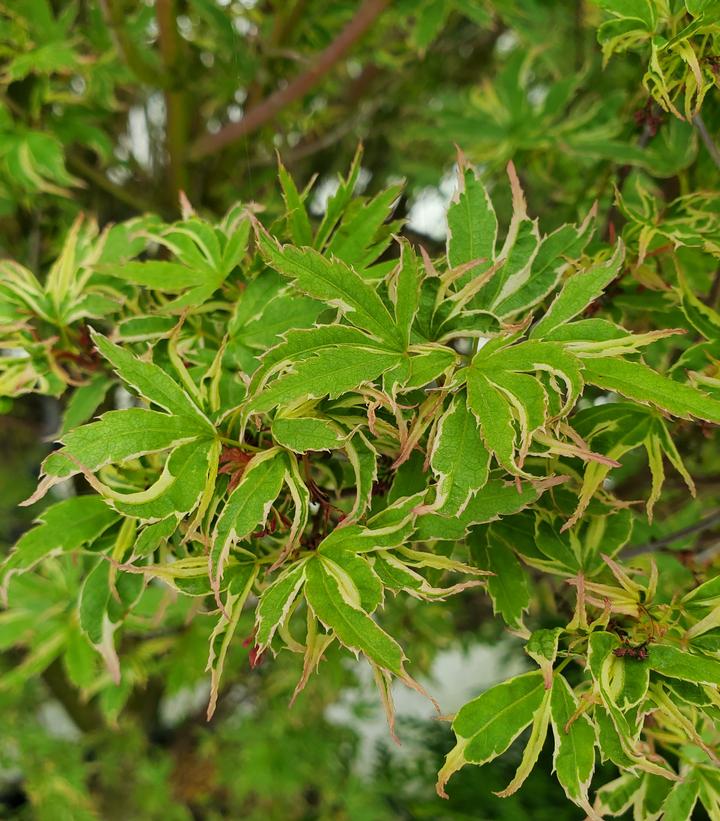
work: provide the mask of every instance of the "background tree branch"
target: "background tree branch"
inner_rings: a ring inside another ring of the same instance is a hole
[[[318,57],[311,67],[305,72],[246,113],[241,121],[229,124],[216,133],[207,135],[197,140],[191,151],[191,158],[198,159],[216,152],[257,130],[269,121],[283,109],[309,92],[345,55],[368,30],[388,5],[389,0],[364,0],[356,15],[337,37]]]

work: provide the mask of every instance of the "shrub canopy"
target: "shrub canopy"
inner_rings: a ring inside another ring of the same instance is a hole
[[[197,682],[207,659],[210,719],[229,680],[271,676],[275,657],[293,656],[294,698],[324,675],[323,660],[357,654],[369,664],[393,734],[393,680],[416,689],[441,645],[493,621],[523,641],[527,670],[484,691],[457,711],[436,790],[452,794],[451,776],[467,764],[486,765],[522,739],[520,765],[501,797],[520,789],[550,738],[555,774],[568,800],[596,819],[634,809],[637,818],[689,819],[697,802],[719,817],[720,587],[716,547],[706,536],[717,522],[717,426],[720,422],[718,107],[720,8],[706,0],[605,0],[570,11],[564,3],[385,2],[268,4],[158,1],[128,12],[117,0],[89,5],[21,0],[2,19],[0,190],[5,257],[0,263],[0,391],[11,415],[36,396],[60,413],[31,504],[43,503],[0,567],[0,635],[16,663],[0,679],[8,693],[50,670],[103,721],[121,721],[150,681],[162,689]],[[444,243],[423,235],[417,212],[430,196],[449,199]]]

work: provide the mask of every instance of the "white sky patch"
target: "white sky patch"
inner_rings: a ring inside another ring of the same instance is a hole
[[[310,205],[310,211],[315,216],[321,216],[325,213],[329,199],[335,194],[339,187],[339,183],[338,179],[331,177],[326,177],[319,182],[314,191]]]
[[[237,33],[243,35],[251,35],[257,33],[257,28],[251,21],[244,17],[238,16],[233,19],[232,24]]]
[[[503,55],[507,54],[513,50],[518,44],[519,40],[516,33],[512,30],[508,29],[499,36],[496,42],[495,47],[498,54]]]
[[[458,173],[457,164],[454,164],[451,170],[446,173],[441,180],[438,187],[441,194],[446,198],[448,205],[458,190]]]
[[[437,187],[427,187],[421,190],[414,200],[410,208],[408,216],[408,226],[414,231],[438,242],[442,242],[447,236],[447,211],[451,201],[455,194],[458,186],[457,175],[457,166],[455,165],[441,179]]]
[[[154,92],[149,97],[147,103],[147,119],[152,126],[164,131],[166,122],[166,107],[164,95],[159,92]]]
[[[473,350],[478,351],[489,341],[489,337],[481,337],[473,338],[464,337],[454,340],[454,348],[462,355],[467,355],[472,354]]]
[[[141,404],[138,399],[134,396],[122,386],[118,386],[115,390],[114,395],[114,407],[119,410],[124,410],[135,407],[139,407]]]
[[[177,26],[180,33],[185,39],[190,39],[193,35],[194,27],[192,19],[186,15],[178,15],[176,19]]]
[[[617,401],[617,394],[603,394],[593,399],[593,405],[600,405],[609,404]]]
[[[107,169],[106,174],[111,181],[117,185],[124,185],[132,176],[132,172],[124,166],[112,166]]]
[[[543,104],[549,93],[549,87],[545,84],[537,84],[529,89],[527,95],[529,101],[534,108],[540,108]]]
[[[445,239],[447,232],[447,204],[446,199],[437,188],[428,187],[422,190],[415,199],[408,213],[408,227],[417,233],[428,237],[433,240],[440,242]]]
[[[149,170],[151,165],[151,153],[150,140],[145,111],[142,106],[134,106],[130,108],[128,115],[128,131],[129,135],[130,149],[136,160],[143,169]]]
[[[243,109],[240,105],[232,104],[228,106],[226,111],[229,121],[234,122],[238,122],[242,119],[243,113]]]
[[[357,195],[362,194],[369,184],[372,178],[372,173],[366,168],[361,166],[359,170],[354,192]]]
[[[166,727],[173,727],[177,725],[189,716],[201,711],[208,701],[210,694],[210,683],[208,679],[204,679],[191,686],[184,687],[175,693],[162,699],[160,706],[160,717],[162,725]]]

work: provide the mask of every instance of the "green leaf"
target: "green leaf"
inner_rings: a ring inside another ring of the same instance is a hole
[[[704,656],[694,655],[671,646],[658,644],[650,646],[648,662],[650,669],[667,676],[691,682],[709,684],[720,685],[720,661]]]
[[[262,356],[261,365],[253,375],[248,392],[250,396],[255,394],[271,376],[292,363],[305,359],[324,350],[331,350],[341,347],[377,347],[365,333],[354,328],[338,325],[326,325],[311,329],[292,330],[287,333],[284,340],[270,349]]]
[[[493,604],[493,613],[501,615],[508,626],[518,629],[523,627],[523,615],[530,603],[530,595],[527,576],[512,550],[505,543],[489,539],[487,531],[478,530],[472,531],[468,539],[473,557],[479,567],[494,574],[486,579],[487,589]]]
[[[213,715],[216,707],[220,683],[228,651],[238,625],[242,610],[257,577],[259,568],[256,562],[238,566],[239,571],[231,582],[223,611],[210,639],[210,650],[206,669],[211,671],[211,686],[207,714],[208,722]]]
[[[494,272],[487,283],[483,284],[472,303],[478,307],[497,309],[507,298],[522,290],[529,279],[533,260],[538,251],[540,243],[537,221],[528,218],[526,201],[514,166],[511,161],[507,167],[512,193],[512,216],[503,247],[496,255],[501,262],[499,269]]]
[[[360,609],[369,614],[374,612],[382,600],[383,587],[379,579],[366,559],[341,545],[330,547],[325,544],[318,548],[317,555],[323,566],[324,571],[334,577],[345,601],[355,608]]]
[[[82,546],[95,540],[117,520],[117,514],[109,508],[100,496],[72,496],[45,509],[36,520],[40,523],[24,533],[0,567],[0,587],[5,594],[8,583],[13,575],[27,571],[41,560],[64,553],[77,550]]]
[[[447,797],[443,789],[450,776],[467,763],[484,764],[505,752],[515,738],[533,721],[534,715],[545,699],[547,693],[541,672],[529,672],[496,685],[462,707],[451,724],[457,738],[457,744],[446,757],[444,765],[438,774],[437,791],[443,797]]]
[[[687,319],[694,328],[707,339],[712,341],[720,338],[720,314],[710,306],[701,301],[692,291],[683,277],[681,277],[679,290],[680,305]]]
[[[288,468],[285,454],[276,450],[262,452],[248,463],[240,482],[229,496],[213,530],[210,557],[210,574],[213,585],[218,586],[231,549],[237,542],[246,538],[265,524],[271,508],[283,485]]]
[[[472,373],[467,379],[467,403],[478,421],[485,445],[503,468],[513,473],[518,472],[518,468],[515,462],[516,437],[512,407],[501,390],[495,387],[485,375],[480,373]]]
[[[490,454],[483,444],[478,425],[472,413],[468,409],[463,395],[454,397],[447,410],[440,418],[431,454],[430,464],[437,479],[435,507],[442,515],[453,516],[462,512],[474,494],[487,483]]]
[[[281,336],[295,329],[312,328],[324,306],[319,301],[293,293],[290,285],[280,276],[269,270],[264,270],[259,276],[247,283],[241,298],[237,301],[228,328],[228,355],[240,358],[245,350],[252,358],[281,342]],[[241,367],[249,372],[254,369],[241,360]]]
[[[150,410],[131,408],[126,410],[112,411],[102,415],[98,420],[69,432],[62,437],[63,447],[46,458],[43,464],[43,472],[49,477],[64,478],[86,470],[93,472],[106,465],[137,458],[142,455],[168,450],[195,440],[202,431],[195,420],[187,417],[173,416]]]
[[[587,811],[589,805],[588,791],[595,765],[595,732],[592,724],[585,714],[577,715],[578,702],[572,689],[563,675],[555,675],[552,690],[552,723],[555,740],[553,763],[558,780],[569,799]]]
[[[352,650],[362,652],[377,665],[401,677],[405,676],[403,665],[404,655],[402,649],[398,643],[380,628],[370,616],[346,598],[335,576],[327,572],[322,562],[318,559],[309,561],[306,567],[307,580],[305,587],[305,594],[309,605],[320,622],[335,633],[342,644]]]
[[[177,318],[170,316],[133,316],[119,321],[116,326],[116,338],[124,342],[155,341],[159,339],[169,337],[177,324]]]
[[[617,358],[598,357],[583,359],[584,376],[587,382],[607,390],[615,391],[623,396],[643,404],[652,404],[677,416],[688,419],[693,417],[720,424],[720,401],[714,399],[696,389],[672,380],[656,372],[641,362],[632,362]]]
[[[272,436],[278,443],[291,450],[298,453],[303,453],[307,451],[326,451],[338,448],[343,441],[343,437],[338,429],[330,420],[313,417],[283,417],[274,419],[272,426]]]
[[[677,782],[663,803],[662,809],[664,821],[690,821],[699,793],[700,783],[695,772],[689,771],[682,781]]]
[[[356,520],[363,515],[372,502],[372,493],[374,484],[378,477],[377,466],[377,453],[362,432],[358,431],[345,442],[345,450],[353,471],[355,492],[355,499],[352,507],[345,518],[348,523]]]
[[[403,392],[418,388],[424,388],[450,370],[457,362],[457,356],[454,351],[448,348],[428,348],[414,351],[412,357],[401,362],[401,367],[409,367],[409,374],[404,374],[398,379]],[[392,381],[389,388],[385,386],[386,391],[392,392],[394,388]],[[386,373],[386,379],[392,378],[395,372]]]
[[[522,287],[502,301],[495,309],[498,316],[503,317],[511,316],[538,303],[553,291],[565,271],[570,265],[569,260],[577,259],[581,255],[594,231],[594,209],[580,226],[566,225],[560,227],[544,238],[532,262],[529,278]]]
[[[623,657],[619,658],[613,656],[609,664],[608,677],[611,682],[611,690],[617,694],[615,701],[619,708],[624,712],[641,703],[645,698],[648,692],[650,672],[650,666],[646,660]]]
[[[174,516],[176,520],[194,510],[199,503],[206,489],[210,476],[214,476],[220,450],[220,442],[194,441],[176,448],[169,457],[158,479],[146,490],[133,493],[120,493],[102,485],[99,489],[113,507],[127,516],[132,516],[145,521],[158,521]]]
[[[98,407],[103,401],[112,383],[105,375],[96,375],[88,384],[78,387],[73,394],[65,409],[62,426],[60,433],[61,436],[70,430],[86,422],[94,413]]]
[[[553,685],[553,668],[557,657],[559,636],[563,632],[561,628],[544,628],[535,631],[531,634],[525,646],[525,651],[539,666],[544,676],[546,689],[550,689]]]
[[[313,233],[309,217],[304,202],[305,196],[300,194],[292,178],[280,160],[278,160],[278,174],[286,206],[288,224],[293,242],[297,245],[306,246],[312,245]]]
[[[615,816],[619,816],[630,808],[637,798],[640,789],[643,785],[643,779],[639,776],[632,774],[625,774],[601,786],[597,792],[596,806],[599,812]]]
[[[346,524],[347,518],[343,521],[343,525],[332,530],[322,541],[316,550],[320,554],[339,548],[357,553],[363,553],[405,545],[414,527],[415,509],[421,502],[424,494],[420,493],[410,497],[399,499],[368,520],[366,526],[355,524]],[[442,561],[450,561],[443,557],[437,557]]]
[[[124,262],[121,266],[115,265],[108,265],[100,266],[99,270],[109,273],[114,276],[144,287],[170,293],[182,291],[189,287],[201,285],[206,277],[206,270],[194,270],[176,262],[159,261],[135,262]]]
[[[120,377],[139,392],[142,396],[170,413],[187,419],[186,426],[190,427],[193,421],[198,432],[212,432],[214,427],[180,386],[159,366],[139,359],[110,341],[100,334],[93,332],[92,339],[99,351],[111,364]]]
[[[545,425],[549,415],[548,397],[544,385],[536,379],[524,374],[542,372],[549,374],[558,399],[565,402],[561,412],[565,414],[574,404],[582,391],[582,379],[578,360],[557,343],[529,341],[503,346],[503,341],[498,339],[480,349],[474,358],[466,376],[468,404],[480,423],[481,432],[487,446],[495,455],[500,465],[513,474],[523,473],[516,457],[516,451],[523,459],[529,447],[532,434]],[[554,382],[564,383],[565,397],[560,396],[561,387]],[[520,434],[516,436],[516,423]]]
[[[637,763],[629,753],[627,749],[627,743],[620,734],[609,712],[602,706],[596,705],[593,712],[593,717],[597,730],[597,738],[598,746],[603,761],[611,761],[623,770],[635,767]]]
[[[261,594],[256,611],[256,643],[261,650],[269,646],[276,630],[285,620],[305,581],[305,570],[306,560],[301,560],[284,569],[278,577]]]
[[[368,331],[382,341],[397,349],[401,348],[400,334],[386,307],[376,292],[351,268],[339,260],[329,260],[310,248],[298,249],[288,245],[280,247],[265,231],[258,234],[259,247],[268,265],[283,275],[291,278],[300,290],[341,310],[354,325]]]
[[[450,11],[450,6],[447,0],[427,0],[419,5],[414,26],[412,30],[412,42],[422,55],[440,32],[446,17]]]
[[[373,199],[365,202],[355,199],[347,210],[340,224],[327,245],[326,254],[341,260],[354,269],[361,272],[365,269],[380,255],[391,240],[390,230],[386,224],[401,194],[402,186],[395,185],[377,194]]]
[[[416,255],[412,246],[407,240],[403,239],[400,245],[400,260],[390,276],[388,287],[389,294],[394,307],[395,322],[402,337],[403,348],[407,348],[410,342],[412,325],[419,308],[420,292],[423,275]]]
[[[308,358],[295,363],[290,371],[280,376],[249,402],[246,410],[247,414],[268,412],[279,405],[287,407],[303,401],[325,397],[335,398],[359,386],[363,383],[372,381],[398,363],[399,354],[370,348],[345,346],[332,349],[323,348]]]
[[[568,536],[560,532],[547,521],[538,518],[536,525],[535,537],[537,549],[556,567],[566,572],[574,573],[579,570],[580,566]]]
[[[503,516],[509,516],[520,511],[536,500],[540,495],[541,491],[529,482],[523,484],[519,490],[517,486],[497,478],[491,478],[488,482],[470,501],[461,515],[453,518],[430,513],[419,516],[416,521],[416,531],[414,539],[420,541],[439,539],[461,539],[472,525],[492,522]]]
[[[338,187],[334,194],[328,199],[324,216],[317,230],[315,240],[313,244],[315,248],[322,249],[351,201],[357,185],[360,173],[363,150],[362,145],[359,145],[354,156],[347,176],[344,180],[340,178]]]
[[[120,675],[119,660],[114,645],[114,633],[118,625],[110,620],[108,609],[111,597],[110,580],[110,563],[102,557],[87,576],[81,588],[78,606],[80,627],[90,642],[101,655],[115,683],[119,683]]]
[[[534,715],[530,737],[525,747],[520,764],[510,784],[504,790],[494,793],[503,798],[513,794],[520,788],[529,775],[536,763],[544,745],[551,716],[551,690],[547,689],[543,701]]]
[[[530,337],[540,339],[545,337],[556,328],[566,323],[582,312],[589,304],[602,294],[604,290],[618,274],[624,258],[624,246],[619,242],[612,256],[609,260],[594,265],[569,277],[566,281],[561,291],[539,321],[532,329]]]
[[[492,266],[495,256],[495,246],[498,228],[497,219],[489,195],[472,168],[465,167],[461,161],[458,164],[458,189],[453,202],[448,209],[447,257],[450,266],[454,268],[478,260],[478,265],[463,275],[460,280],[462,285]]]
[[[85,636],[74,624],[68,631],[65,651],[63,657],[63,665],[70,681],[76,687],[82,690],[91,685],[96,675],[96,661],[97,657],[95,652]]]
[[[166,519],[147,525],[140,533],[136,539],[133,551],[133,556],[140,558],[150,555],[165,541],[175,532],[178,522],[176,516],[168,516]]]

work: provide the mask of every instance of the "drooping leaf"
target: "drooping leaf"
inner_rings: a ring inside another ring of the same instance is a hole
[[[444,787],[450,776],[467,763],[484,764],[502,754],[512,742],[533,720],[534,716],[546,696],[542,673],[532,672],[515,677],[496,685],[463,706],[454,719],[452,727],[457,739],[456,745],[446,757],[444,765],[438,774],[437,791],[442,797],[446,797]]]
[[[643,404],[651,404],[682,418],[696,418],[720,424],[720,401],[714,399],[695,388],[673,381],[639,362],[632,362],[617,358],[598,357],[584,360],[583,371],[586,381],[604,389],[615,391],[623,396]]]
[[[380,667],[389,671],[400,677],[404,677],[403,661],[405,657],[400,645],[376,624],[374,620],[344,594],[335,576],[327,572],[320,561],[316,560],[308,563],[306,567],[306,577],[305,594],[309,605],[319,620],[336,634],[341,643],[352,650],[361,652]]]
[[[270,450],[256,456],[247,466],[239,483],[229,496],[213,530],[212,537],[212,545],[209,557],[209,570],[211,579],[214,585],[218,585],[231,549],[237,542],[246,538],[263,526],[285,480],[287,464],[284,454],[275,450]]]
[[[546,690],[545,696],[533,719],[530,736],[524,750],[520,764],[510,784],[503,790],[496,793],[499,797],[506,797],[513,794],[520,788],[531,772],[537,762],[546,738],[551,716],[551,690]]]
[[[305,560],[301,560],[287,567],[261,594],[256,612],[256,642],[261,650],[269,645],[277,628],[287,616],[299,592],[305,581]]]
[[[569,799],[587,811],[589,806],[588,791],[595,765],[595,732],[592,724],[585,714],[577,715],[579,705],[576,696],[564,676],[559,674],[554,677],[552,692],[552,722],[555,744],[553,763],[559,781]]]

